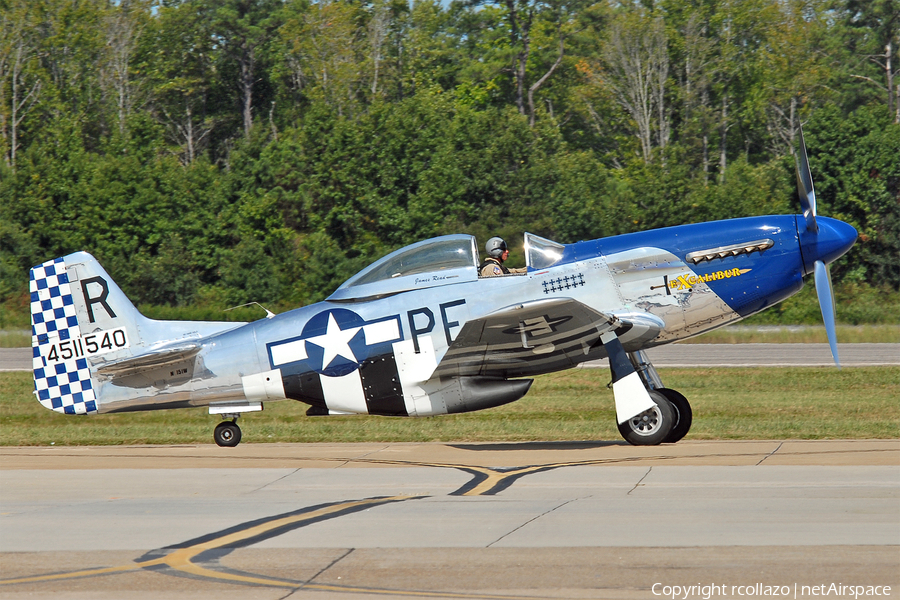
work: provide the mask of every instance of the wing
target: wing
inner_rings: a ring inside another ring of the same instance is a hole
[[[583,362],[605,357],[606,353],[600,341],[600,335],[611,331],[630,340],[629,346],[657,337],[664,324],[660,319],[647,313],[631,313],[623,317],[603,313],[571,298],[554,298],[509,306],[483,317],[467,322],[449,348],[432,376],[450,377],[461,376],[523,377],[568,368]]]

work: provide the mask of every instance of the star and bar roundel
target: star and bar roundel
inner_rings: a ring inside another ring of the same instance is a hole
[[[318,313],[306,323],[300,336],[267,344],[270,362],[273,368],[304,362],[311,371],[330,377],[340,377],[357,370],[368,357],[389,352],[389,345],[402,339],[402,333],[399,314],[372,321],[366,321],[356,313],[350,310],[337,308]]]

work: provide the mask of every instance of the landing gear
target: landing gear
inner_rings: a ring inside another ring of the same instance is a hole
[[[692,409],[686,398],[677,391],[664,387],[658,374],[644,351],[628,352],[628,358],[656,406],[637,415],[618,425],[619,432],[625,440],[634,445],[656,445],[662,443],[675,443],[682,439],[690,430],[692,423]]]
[[[689,432],[692,422],[692,410],[690,405],[685,397],[677,391],[666,388],[658,388],[656,391],[664,395],[667,400],[671,403],[676,415],[675,423],[672,429],[668,435],[663,441],[663,443],[674,443],[682,439]]]
[[[230,421],[224,421],[218,424],[214,431],[214,439],[217,445],[221,447],[235,447],[241,442],[241,428],[237,425],[236,418]]]
[[[650,390],[649,394],[655,406],[633,417],[618,425],[619,432],[626,441],[633,445],[656,445],[668,441],[667,438],[675,428],[677,420],[675,409],[663,394],[655,390]]]
[[[209,410],[209,415],[220,415],[223,420],[214,430],[214,440],[219,447],[235,447],[241,442],[241,430],[237,424],[237,420],[241,414],[249,412],[263,411],[263,405],[261,401],[227,401],[223,402],[210,403]]]

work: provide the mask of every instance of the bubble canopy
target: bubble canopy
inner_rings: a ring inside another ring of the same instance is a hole
[[[327,299],[333,301],[367,299],[389,295],[410,290],[477,280],[478,276],[478,254],[474,235],[456,234],[429,239],[402,248],[373,263],[346,281]]]
[[[455,234],[424,240],[397,250],[373,263],[343,283],[327,300],[336,302],[363,301],[396,294],[400,292],[478,280],[479,256],[475,237],[467,234]],[[526,261],[529,270],[547,268],[561,262],[566,246],[533,234],[524,233]]]

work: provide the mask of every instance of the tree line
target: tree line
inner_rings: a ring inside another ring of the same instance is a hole
[[[859,229],[860,241],[835,270],[835,279],[900,290],[900,6],[897,0],[410,0],[0,0],[0,303],[27,302],[28,267],[82,248],[94,254],[138,304],[227,306],[256,301],[290,307],[322,299],[356,270],[397,247],[446,232],[504,236],[515,247],[524,230],[567,242],[695,221],[798,211],[793,154],[803,125],[821,213],[846,220]]]

